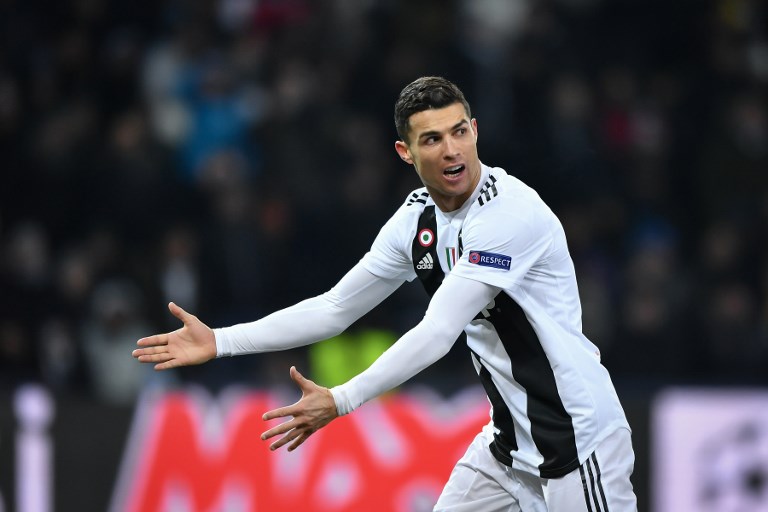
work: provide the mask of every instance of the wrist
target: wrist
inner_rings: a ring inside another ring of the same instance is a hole
[[[332,406],[333,412],[333,418],[340,416],[339,409],[334,396],[330,389],[323,387],[322,390],[324,394],[328,397],[329,402]]]
[[[214,338],[214,351],[213,358],[219,358],[231,356],[231,352],[229,340],[224,329],[218,328],[212,330]]]
[[[352,405],[347,392],[343,385],[339,385],[328,390],[332,397],[336,407],[337,416],[342,416],[350,413],[355,409]]]

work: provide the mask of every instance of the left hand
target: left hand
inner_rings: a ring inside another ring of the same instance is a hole
[[[318,385],[302,376],[293,365],[290,369],[291,379],[297,384],[302,392],[302,398],[292,405],[268,411],[263,416],[263,421],[290,416],[293,418],[261,434],[262,441],[285,433],[285,435],[270,445],[270,450],[275,450],[289,443],[288,452],[292,451],[301,445],[312,434],[329,423],[338,416],[336,405],[333,397],[329,389]]]

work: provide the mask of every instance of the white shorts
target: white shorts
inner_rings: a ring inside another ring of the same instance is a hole
[[[636,499],[630,479],[634,465],[634,455],[631,443],[631,433],[622,427],[607,437],[579,468],[560,478],[552,479],[541,478],[526,472],[508,467],[495,459],[489,451],[484,433],[478,434],[462,458],[454,468],[434,508],[434,512],[637,512]]]

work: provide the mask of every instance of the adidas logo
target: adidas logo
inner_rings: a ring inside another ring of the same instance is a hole
[[[432,270],[434,265],[432,255],[428,253],[418,262],[416,266],[417,270]]]

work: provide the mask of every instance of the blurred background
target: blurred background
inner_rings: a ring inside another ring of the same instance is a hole
[[[654,510],[653,402],[672,387],[764,390],[768,375],[768,4],[759,0],[151,0],[1,0],[0,5],[0,397],[0,510],[12,511],[20,493],[13,446],[19,423],[10,406],[20,386],[36,382],[57,406],[52,425],[54,440],[65,416],[102,422],[105,458],[98,466],[104,485],[91,490],[92,510],[105,510],[136,401],[143,391],[197,386],[215,394],[234,385],[271,390],[290,386],[287,369],[293,363],[323,384],[332,385],[354,373],[420,318],[427,298],[419,284],[406,286],[333,343],[276,354],[238,358],[159,375],[129,357],[138,337],[178,327],[165,305],[172,300],[215,327],[254,319],[330,288],[367,250],[381,226],[420,182],[394,153],[393,103],[402,87],[421,75],[443,75],[462,87],[478,120],[480,158],[534,186],[563,222],[577,270],[584,311],[584,331],[599,347],[636,431],[636,482],[641,510]],[[410,383],[446,398],[477,384],[465,350],[460,347]],[[61,485],[67,462],[56,457],[54,509],[75,510]],[[757,510],[768,510],[767,468],[748,485]],[[729,510],[704,499],[719,492],[707,488],[697,510]]]

